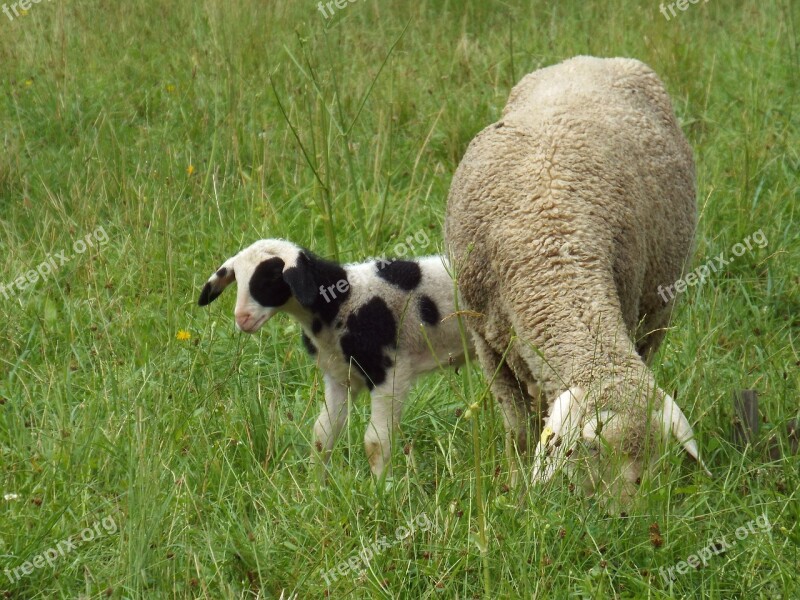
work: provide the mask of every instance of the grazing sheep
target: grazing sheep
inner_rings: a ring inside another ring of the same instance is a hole
[[[579,57],[528,74],[514,87],[500,120],[481,131],[470,144],[454,176],[448,201],[444,235],[465,307],[482,315],[469,321],[478,358],[487,375],[498,372],[491,388],[501,406],[511,446],[524,454],[531,432],[539,436],[534,459],[533,481],[546,481],[570,456],[583,457],[589,468],[589,489],[625,502],[645,467],[645,451],[655,432],[674,434],[690,455],[699,460],[692,429],[675,402],[656,385],[647,364],[662,340],[673,308],[656,294],[659,286],[679,280],[691,251],[696,220],[693,155],[676,121],[665,88],[653,71],[636,59]],[[548,411],[543,430],[539,418]],[[500,358],[510,348],[504,365]]]
[[[325,404],[314,427],[315,440],[322,476],[336,440],[347,419],[347,394],[368,389],[371,395],[371,420],[365,435],[365,448],[373,474],[379,477],[390,464],[391,435],[399,423],[404,402],[411,386],[419,375],[445,365],[461,365],[464,359],[464,349],[456,319],[445,319],[455,311],[455,291],[444,257],[434,256],[410,260],[374,260],[358,264],[340,265],[323,259],[288,241],[268,238],[257,242],[227,260],[209,279],[202,290],[198,304],[204,306],[215,300],[230,283],[237,280],[238,290],[234,314],[237,328],[252,334],[276,313],[285,312],[295,318],[303,328],[303,342],[309,353],[316,357],[325,381]]]

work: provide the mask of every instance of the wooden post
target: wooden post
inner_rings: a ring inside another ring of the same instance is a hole
[[[733,441],[739,448],[743,448],[748,444],[754,444],[758,437],[759,427],[758,396],[756,390],[742,390],[734,392],[734,397],[733,401],[734,409],[733,432]]]
[[[797,454],[800,449],[800,418],[789,424],[788,429],[788,437],[792,455]]]

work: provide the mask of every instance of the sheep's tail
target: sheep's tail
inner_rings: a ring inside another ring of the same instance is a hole
[[[709,477],[714,477],[700,457],[697,443],[694,437],[693,430],[688,420],[678,405],[669,394],[664,393],[664,399],[662,408],[659,416],[663,434],[666,439],[671,434],[680,442],[686,452],[695,459]]]

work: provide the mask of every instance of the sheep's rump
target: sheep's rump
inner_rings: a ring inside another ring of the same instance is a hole
[[[602,351],[625,362],[631,338],[642,356],[660,343],[672,307],[658,295],[659,286],[670,285],[679,278],[690,253],[696,219],[693,156],[678,125],[663,84],[649,67],[634,59],[577,57],[525,76],[513,89],[500,120],[481,131],[470,144],[453,178],[445,226],[445,240],[459,274],[460,289],[467,306],[487,316],[469,322],[475,332],[500,353],[508,342],[511,327],[540,348],[562,378],[597,352],[595,332],[613,337]],[[563,343],[571,345],[571,366],[564,362]]]

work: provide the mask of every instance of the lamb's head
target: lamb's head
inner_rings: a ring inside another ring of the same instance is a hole
[[[616,388],[619,392],[618,381],[587,391],[576,387],[566,391],[556,398],[551,407],[534,457],[533,480],[540,482],[548,481],[560,467],[565,467],[567,472],[582,479],[586,493],[596,493],[611,506],[625,505],[633,495],[648,463],[658,458],[650,452],[649,461],[644,448],[658,439],[665,440],[673,435],[690,456],[697,460],[706,473],[710,474],[700,458],[693,432],[687,418],[672,398],[659,388],[645,392],[639,387],[636,393],[656,398],[649,411],[649,422],[641,403],[632,405],[618,404],[619,410],[608,409],[600,400],[604,392]]]
[[[320,286],[326,286],[332,277],[335,282],[345,279],[344,270],[339,266],[319,258],[293,243],[278,239],[259,240],[227,260],[208,280],[202,290],[198,302],[201,307],[215,300],[227,286],[236,280],[238,289],[234,314],[237,328],[248,333],[254,333],[275,314],[284,311],[297,315],[302,312],[317,312],[321,301]],[[340,294],[337,298],[337,308],[346,295]]]

